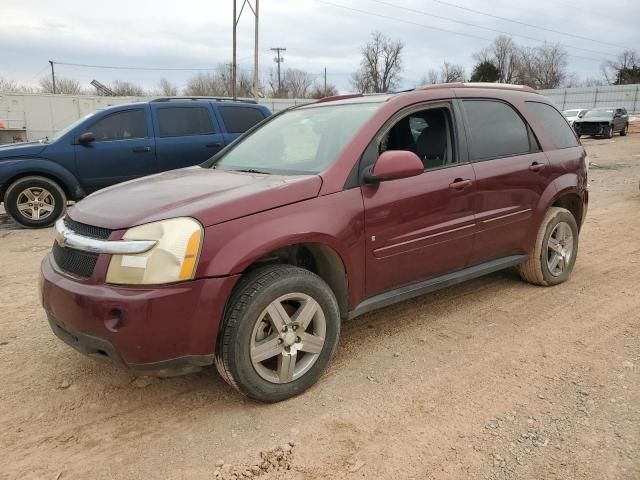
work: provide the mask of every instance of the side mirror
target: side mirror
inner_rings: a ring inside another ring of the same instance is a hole
[[[81,144],[82,145],[87,145],[95,141],[95,137],[93,133],[91,132],[86,132],[77,137],[77,143]]]
[[[366,183],[375,183],[383,181],[406,178],[421,175],[424,171],[424,166],[422,162],[416,154],[412,152],[403,150],[388,150],[381,154],[371,169],[365,175],[364,179]]]

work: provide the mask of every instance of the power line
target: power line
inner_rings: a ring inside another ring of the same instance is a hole
[[[520,34],[515,34],[505,31],[483,26],[476,24],[455,19],[430,13],[424,11],[402,6],[394,3],[381,0],[371,0],[369,1],[414,13],[460,24],[486,30],[511,36],[523,38],[539,42],[545,42],[545,40]],[[570,48],[603,55],[614,56],[614,54],[563,44],[559,42],[558,43],[566,48]]]
[[[564,32],[557,30],[539,26],[516,20],[511,19],[488,13],[452,3],[442,0],[432,0],[434,2],[449,6],[474,13],[505,21],[542,30],[583,40],[594,42],[625,49],[627,48],[626,46],[605,42],[582,36]]]
[[[483,40],[491,43],[494,39],[466,33],[454,31],[437,27],[399,18],[354,8],[344,5],[338,4],[324,0],[312,0],[312,1],[323,4],[363,14],[395,21],[428,29],[441,31],[452,34],[462,36]],[[599,62],[603,60],[591,57],[587,57],[570,54],[566,55],[576,58]]]
[[[59,65],[79,67],[103,69],[149,71],[216,71],[220,67],[212,67],[208,68],[202,67],[197,67],[193,68],[189,67],[140,67],[126,66],[104,65],[86,64],[52,61],[55,65]],[[249,72],[253,72],[253,69],[247,68],[238,68],[238,70]]]

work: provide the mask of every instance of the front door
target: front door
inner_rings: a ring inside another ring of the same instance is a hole
[[[96,140],[87,144],[78,144],[74,146],[78,176],[83,184],[87,193],[127,180],[155,173],[157,172],[154,141],[149,132],[148,115],[145,107],[139,107],[115,112],[101,118],[87,127],[83,133],[92,132]]]
[[[366,291],[368,297],[408,284],[465,268],[471,254],[475,224],[472,199],[475,188],[473,167],[467,163],[459,163],[452,110],[448,105],[415,111],[398,119],[382,137],[378,149],[379,154],[386,150],[410,150],[417,154],[426,166],[423,174],[414,177],[361,186],[364,203],[366,242]]]

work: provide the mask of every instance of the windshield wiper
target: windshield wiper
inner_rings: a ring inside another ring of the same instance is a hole
[[[272,173],[268,172],[255,169],[234,169],[234,171],[246,173],[264,174],[268,175]]]

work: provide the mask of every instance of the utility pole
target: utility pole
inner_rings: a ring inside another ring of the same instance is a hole
[[[274,57],[274,61],[277,63],[278,83],[278,94],[280,94],[281,90],[281,63],[284,62],[284,58],[281,56],[281,52],[286,51],[286,48],[282,47],[274,47],[276,48],[271,48],[271,50],[276,52],[276,57]]]
[[[55,94],[57,93],[56,86],[55,75],[54,66],[54,62],[50,60],[49,61],[51,67],[52,85],[53,93]]]
[[[325,66],[324,71],[324,89],[323,93],[325,97],[327,94],[327,69]]]
[[[255,9],[250,0],[243,0],[242,6],[239,13],[237,13],[237,9],[236,0],[233,0],[233,48],[232,71],[232,95],[235,100],[237,97],[237,26],[244,10],[244,6],[248,5],[249,9],[253,12],[255,19],[254,62],[254,74],[253,83],[254,97],[258,99],[259,81],[258,61],[259,21],[259,0],[254,0]]]
[[[258,65],[259,61],[259,46],[258,48],[259,40],[259,0],[255,0],[255,28],[254,51],[254,67],[253,90],[254,98],[257,102],[259,91],[259,69]]]
[[[237,26],[238,20],[236,14],[237,7],[236,4],[236,0],[233,0],[233,43],[232,66],[232,96],[235,101],[237,94],[236,90],[237,86]]]

